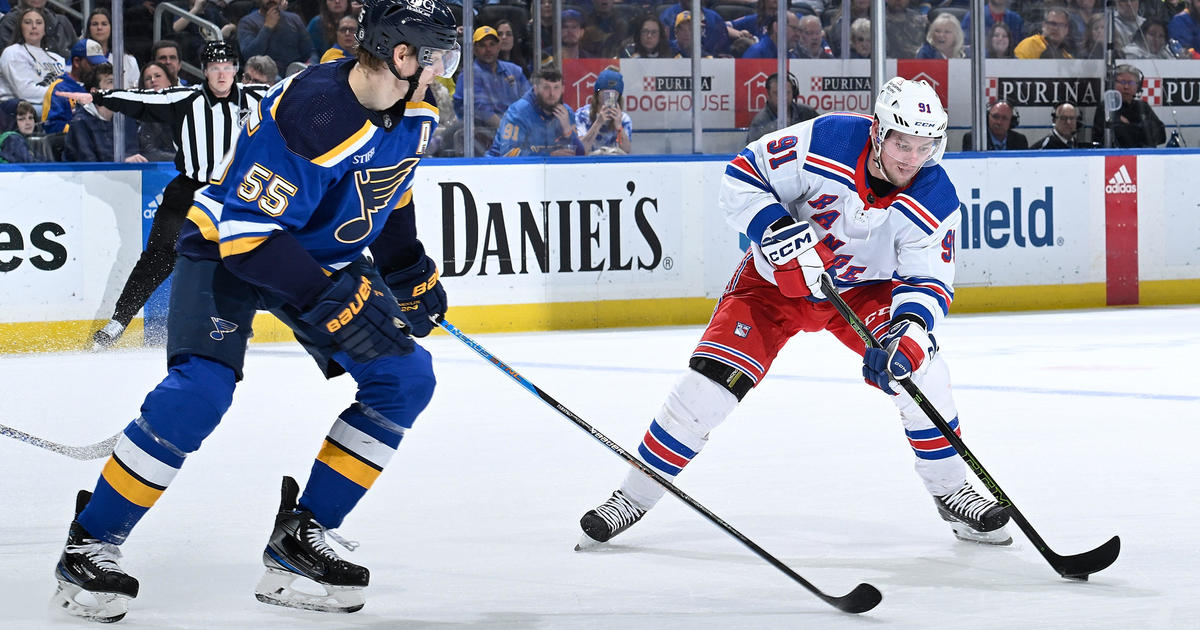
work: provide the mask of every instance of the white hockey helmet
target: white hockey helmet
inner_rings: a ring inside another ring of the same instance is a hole
[[[934,89],[924,81],[915,81],[895,76],[885,84],[879,93],[874,106],[874,115],[877,122],[877,147],[886,139],[890,130],[916,136],[936,139],[936,146],[923,166],[928,167],[938,163],[945,152],[948,117]]]

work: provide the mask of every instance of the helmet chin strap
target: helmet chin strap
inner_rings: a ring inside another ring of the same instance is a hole
[[[900,185],[890,179],[890,178],[884,169],[881,162],[880,156],[882,152],[882,144],[879,140],[877,134],[872,134],[871,140],[873,149],[871,159],[874,165],[881,175],[884,180],[893,185]]]
[[[408,84],[408,88],[400,100],[408,102],[415,92],[419,83],[418,78],[423,70],[419,65],[416,73],[406,77],[401,74],[394,62],[394,58],[387,59],[387,65],[392,74],[398,79]]]

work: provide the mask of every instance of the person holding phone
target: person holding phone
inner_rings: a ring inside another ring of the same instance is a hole
[[[621,99],[623,92],[623,79],[620,73],[610,68],[601,72],[596,79],[593,94],[589,101],[578,109],[575,114],[575,122],[578,136],[588,154],[628,154],[631,150],[631,137],[633,130],[631,118],[622,110]]]

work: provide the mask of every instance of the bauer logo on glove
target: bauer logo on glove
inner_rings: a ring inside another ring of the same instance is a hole
[[[325,325],[326,330],[331,333],[335,333],[348,323],[361,311],[366,300],[370,298],[372,290],[370,282],[367,278],[363,277],[361,283],[354,296],[354,300],[349,303],[337,316],[327,321]]]

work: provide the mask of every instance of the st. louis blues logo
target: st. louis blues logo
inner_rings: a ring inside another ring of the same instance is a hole
[[[234,332],[238,329],[238,325],[232,322],[216,317],[209,317],[215,327],[214,331],[210,332],[209,337],[216,341],[223,341],[226,333]]]
[[[736,325],[734,333],[735,335],[743,338],[747,338],[752,326],[739,322]]]

